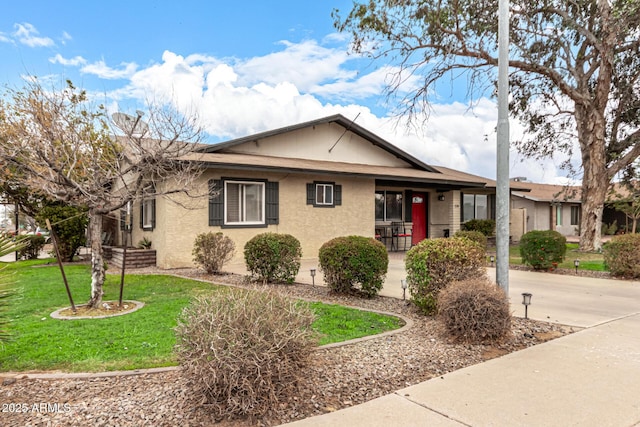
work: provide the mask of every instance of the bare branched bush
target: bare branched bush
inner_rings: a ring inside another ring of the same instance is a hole
[[[203,267],[207,273],[215,273],[219,272],[224,264],[232,259],[235,253],[235,243],[227,236],[220,232],[215,233],[210,232],[200,234],[196,237],[192,253],[195,263]]]
[[[200,297],[184,310],[177,326],[178,343],[177,348],[180,362],[192,388],[191,393],[210,407],[218,418],[238,416],[262,416],[277,408],[278,404],[295,396],[299,379],[303,374],[314,344],[314,334],[311,328],[314,316],[308,306],[283,297],[272,291],[251,291],[232,289],[227,292],[217,292],[210,296]]]
[[[453,282],[440,291],[438,302],[438,318],[444,325],[448,334],[457,340],[476,343],[500,339],[510,331],[511,319],[509,300],[503,290],[485,278],[480,279],[470,279],[463,281]]]

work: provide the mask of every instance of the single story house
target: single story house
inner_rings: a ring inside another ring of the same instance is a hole
[[[258,233],[271,232],[292,234],[301,242],[303,258],[315,258],[322,244],[337,236],[358,235],[377,237],[391,250],[404,250],[426,238],[447,236],[458,231],[463,220],[474,218],[493,218],[495,209],[495,181],[443,167],[428,165],[340,114],[204,147],[194,158],[207,168],[193,189],[206,196],[196,200],[186,198],[180,203],[151,195],[133,208],[134,218],[131,240],[134,244],[146,237],[157,252],[157,265],[161,268],[193,267],[192,250],[196,235],[210,231],[223,233],[234,241],[236,246],[236,260],[242,260],[244,244]],[[122,242],[122,237],[118,235],[115,244]],[[523,192],[527,186],[516,184]]]
[[[511,210],[523,210],[526,221],[526,231],[537,230],[555,230],[566,236],[579,236],[579,232],[581,209],[581,187],[533,183],[518,181],[511,181],[527,185],[529,192],[522,192],[515,190],[511,193]]]

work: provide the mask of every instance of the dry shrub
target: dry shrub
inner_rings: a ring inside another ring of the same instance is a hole
[[[218,273],[222,268],[224,264],[232,259],[235,253],[235,244],[228,236],[224,236],[221,232],[210,232],[197,235],[192,252],[194,262],[202,266],[207,273]]]
[[[261,417],[295,395],[299,379],[303,373],[314,345],[314,334],[310,327],[315,317],[306,304],[297,303],[272,291],[251,291],[232,289],[227,292],[219,291],[211,295],[197,298],[191,305],[185,308],[177,326],[178,356],[194,396],[210,407],[218,419],[236,416]]]
[[[485,278],[453,282],[440,291],[438,302],[438,318],[444,325],[448,334],[457,340],[474,343],[496,340],[503,337],[510,331],[511,323],[511,315],[508,297],[503,290]]]

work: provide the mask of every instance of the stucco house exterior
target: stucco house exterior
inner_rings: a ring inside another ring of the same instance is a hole
[[[526,231],[537,230],[555,230],[565,236],[579,236],[579,232],[581,209],[581,187],[521,182],[528,187],[529,192],[512,191],[511,196],[511,205],[512,211],[522,210],[526,221]]]
[[[353,235],[374,236],[382,240],[390,250],[403,250],[425,238],[443,237],[459,230],[462,219],[478,217],[491,218],[495,197],[495,182],[448,168],[426,164],[362,127],[339,115],[324,118],[204,147],[199,154],[191,159],[204,163],[206,169],[193,190],[203,197],[175,201],[153,196],[153,192],[138,205],[133,207],[133,227],[131,240],[134,244],[144,238],[150,239],[157,254],[157,265],[161,268],[193,267],[192,254],[193,243],[198,233],[221,232],[232,239],[236,246],[236,260],[241,260],[245,243],[259,232],[289,233],[301,241],[303,258],[315,258],[322,244],[337,236]],[[406,237],[394,239],[395,226],[401,226]],[[122,238],[118,236],[115,243],[120,243]]]

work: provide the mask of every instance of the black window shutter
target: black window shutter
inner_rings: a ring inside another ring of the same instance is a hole
[[[343,186],[335,184],[337,185],[334,185],[334,205],[339,207],[342,203],[342,187]]]
[[[412,190],[406,190],[404,195],[405,199],[405,222],[412,222],[412,204],[413,194]]]
[[[307,183],[307,204],[314,205],[315,203],[315,184],[313,183]]]
[[[120,209],[120,230],[123,231],[125,230],[126,212],[124,209]]]
[[[223,225],[224,208],[223,181],[221,180],[213,180],[209,180],[209,226],[219,226]]]
[[[279,182],[266,182],[266,224],[279,224]]]
[[[144,200],[141,200],[140,203],[140,228],[143,229],[144,229]]]

